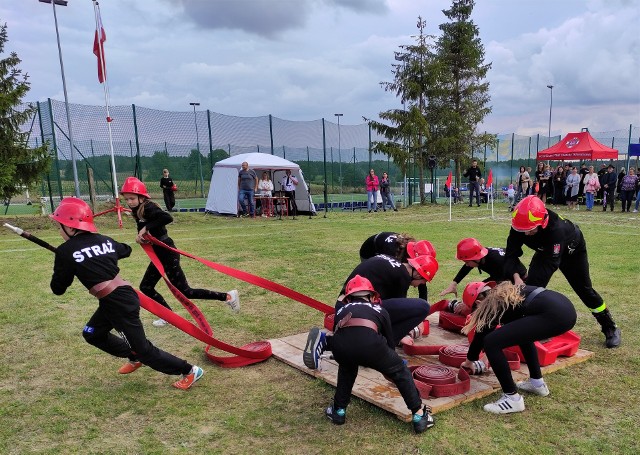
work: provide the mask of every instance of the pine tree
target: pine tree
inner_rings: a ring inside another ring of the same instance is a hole
[[[30,89],[27,73],[23,75],[21,70],[17,68],[21,61],[15,52],[11,52],[8,57],[0,59],[0,196],[8,200],[14,195],[22,193],[25,187],[29,188],[39,181],[41,175],[49,170],[51,160],[48,154],[46,145],[35,148],[28,148],[27,143],[28,132],[21,132],[21,126],[28,122],[36,114],[36,108],[30,105],[24,110],[22,100]],[[0,26],[0,56],[3,55],[7,37],[7,24]]]
[[[485,51],[479,36],[479,29],[470,18],[475,4],[474,0],[454,0],[450,9],[442,11],[451,22],[441,24],[439,28],[442,32],[436,43],[436,49],[438,65],[438,81],[430,97],[427,116],[428,121],[438,124],[432,131],[432,146],[435,155],[442,159],[454,159],[456,167],[455,177],[459,180],[461,168],[471,158],[473,150],[485,144],[493,144],[496,138],[492,135],[480,134],[476,132],[477,127],[491,111],[489,91],[489,84],[486,80],[486,75],[492,64],[484,64]]]

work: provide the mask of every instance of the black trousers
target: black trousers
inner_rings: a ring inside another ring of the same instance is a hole
[[[469,188],[469,205],[472,205],[473,201],[474,191],[475,191],[477,205],[480,205],[480,188],[478,180],[473,182],[469,182],[468,186]]]
[[[517,389],[503,349],[512,346],[519,346],[525,358],[531,377],[537,379],[542,378],[539,361],[534,342],[562,334],[569,330],[575,325],[577,317],[575,308],[568,298],[558,292],[546,290],[535,297],[528,306],[528,314],[521,318],[505,324],[484,337],[484,349],[491,366],[505,393],[516,393]]]
[[[611,187],[603,190],[606,194],[606,200],[607,204],[605,205],[603,206],[603,210],[606,210],[606,206],[608,205],[612,211],[614,210],[615,196],[615,187]]]
[[[288,209],[289,213],[293,216],[297,216],[297,205],[295,197],[295,191],[285,191],[284,194],[288,201]]]
[[[175,195],[173,190],[163,188],[163,197],[164,201],[167,211],[171,211],[175,205]]]
[[[99,307],[84,327],[83,336],[88,343],[114,356],[139,361],[157,371],[171,375],[188,374],[191,369],[192,365],[181,359],[154,346],[146,337],[142,323],[139,316],[140,310],[139,300],[132,288],[127,286],[118,288],[109,295],[99,301]],[[116,330],[120,335],[119,337],[111,333],[112,328]]]
[[[227,293],[220,292],[203,289],[194,289],[190,287],[183,271],[180,266],[180,255],[164,248],[154,245],[153,249],[160,260],[171,283],[189,299],[200,299],[226,301]],[[140,291],[157,302],[170,309],[171,308],[164,298],[156,291],[155,286],[162,277],[160,273],[152,263],[149,264],[140,284]],[[171,238],[162,241],[170,246],[175,248],[175,244]]]
[[[565,252],[562,257],[559,267],[560,270],[583,303],[592,311],[600,309],[603,304],[603,299],[599,294],[592,286],[592,282],[590,277],[589,264],[585,240],[580,232],[580,238],[573,253]],[[549,262],[543,254],[535,253],[531,261],[526,282],[527,285],[546,287],[554,271],[553,266],[549,265]]]
[[[381,306],[386,309],[389,314],[392,326],[393,336],[395,345],[414,328],[423,321],[429,314],[430,305],[424,300],[420,298],[394,298],[381,301]]]
[[[421,408],[422,402],[412,377],[411,373],[398,354],[388,346],[385,338],[371,329],[364,327],[347,327],[337,331],[333,337],[332,345],[334,358],[339,364],[337,379],[337,386],[334,398],[334,408],[346,408],[349,404],[352,389],[358,374],[359,366],[367,367],[377,370],[391,379],[397,387],[409,410],[414,413]]]

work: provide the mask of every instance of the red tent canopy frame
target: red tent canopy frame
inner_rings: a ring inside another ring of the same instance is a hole
[[[618,159],[618,150],[606,146],[600,143],[593,138],[588,131],[573,133],[568,133],[560,142],[549,148],[542,150],[537,153],[537,161],[560,160],[583,160],[588,161],[602,159]]]

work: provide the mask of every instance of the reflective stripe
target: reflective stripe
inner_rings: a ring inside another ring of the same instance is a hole
[[[606,303],[603,302],[603,304],[597,308],[591,309],[591,312],[595,314],[599,313],[605,310],[606,308]]]

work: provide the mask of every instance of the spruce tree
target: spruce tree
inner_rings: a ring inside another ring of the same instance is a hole
[[[48,154],[46,145],[35,148],[29,148],[27,144],[28,132],[21,132],[21,126],[25,124],[36,115],[36,108],[29,104],[25,110],[22,100],[30,89],[27,74],[23,74],[18,67],[21,61],[15,52],[11,52],[7,57],[0,59],[0,196],[9,201],[13,195],[24,193],[24,187],[29,188],[39,181],[41,175],[49,170],[51,160]],[[7,25],[0,26],[0,58],[4,53],[5,45],[8,40]]]

